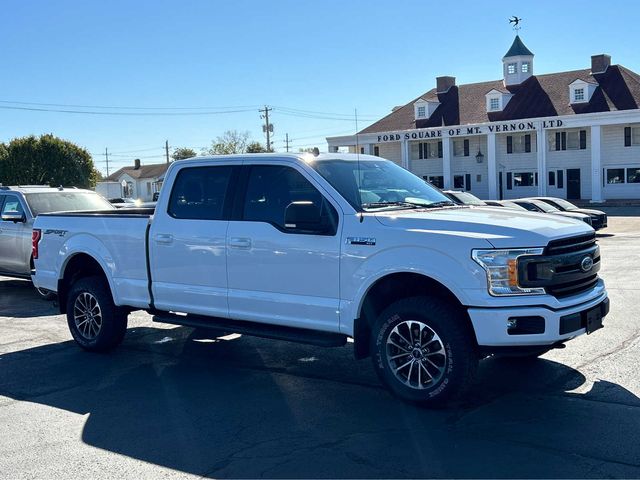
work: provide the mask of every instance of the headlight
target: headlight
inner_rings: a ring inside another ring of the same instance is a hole
[[[517,295],[527,295],[546,294],[544,288],[527,288],[518,286],[518,257],[526,255],[541,255],[543,252],[543,248],[530,248],[528,249],[490,250],[472,250],[472,258],[487,272],[488,289],[489,293],[494,296]]]

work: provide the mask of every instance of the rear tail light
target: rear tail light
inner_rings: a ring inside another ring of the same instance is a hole
[[[38,245],[41,238],[41,230],[39,229],[33,229],[32,234],[32,255],[33,259],[37,259],[38,257]]]

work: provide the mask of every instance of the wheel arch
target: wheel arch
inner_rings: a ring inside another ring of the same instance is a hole
[[[454,306],[464,313],[467,327],[473,332],[471,321],[462,302],[452,291],[439,281],[423,273],[411,272],[393,272],[385,275],[375,280],[366,291],[359,305],[353,327],[354,351],[356,358],[360,359],[369,356],[369,340],[373,324],[385,308],[392,303],[402,299],[426,295],[438,297]]]
[[[62,275],[58,282],[58,289],[57,289],[59,308],[61,313],[66,314],[67,297],[71,286],[77,279],[93,276],[98,276],[103,278],[108,286],[112,296],[114,291],[111,281],[104,268],[99,261],[89,254],[80,252],[69,256],[66,260],[61,269]]]

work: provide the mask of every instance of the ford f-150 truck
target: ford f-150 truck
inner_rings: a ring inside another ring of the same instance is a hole
[[[356,358],[372,357],[374,367],[383,383],[400,398],[428,405],[442,405],[464,394],[472,383],[479,359],[494,353],[535,357],[577,336],[599,329],[610,305],[603,281],[598,276],[600,253],[592,227],[569,218],[497,208],[454,205],[443,193],[394,163],[375,156],[332,154],[263,154],[196,158],[173,163],[168,170],[155,210],[138,209],[39,215],[34,226],[35,285],[56,293],[74,339],[84,350],[107,351],[121,342],[126,330],[128,313],[139,308],[153,314],[153,321],[329,346],[343,346],[352,337]]]

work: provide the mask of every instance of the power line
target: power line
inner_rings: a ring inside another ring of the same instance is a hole
[[[164,107],[132,106],[85,105],[73,104],[51,103],[44,103],[30,102],[16,101],[0,100],[0,103],[7,104],[41,106],[50,106],[72,108],[86,108],[109,109],[145,110],[225,110],[250,109],[259,108],[259,105],[232,106],[226,107],[208,107],[204,106],[190,107],[170,107],[168,106]]]
[[[192,116],[215,115],[219,115],[235,113],[241,113],[255,111],[252,109],[234,110],[220,111],[216,112],[212,111],[202,112],[107,112],[83,110],[71,110],[46,108],[24,107],[0,105],[0,109],[46,112],[93,115],[120,116]]]

